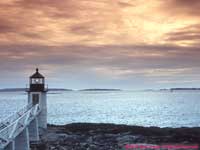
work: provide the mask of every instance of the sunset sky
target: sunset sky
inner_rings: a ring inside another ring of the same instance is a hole
[[[24,87],[28,82],[27,77],[33,73],[36,67],[40,67],[40,72],[44,74],[50,87],[60,87],[76,89],[89,88],[111,88],[134,89],[164,88],[177,87],[200,87],[200,0],[96,0],[0,0],[0,67],[1,71],[0,88],[19,87]]]

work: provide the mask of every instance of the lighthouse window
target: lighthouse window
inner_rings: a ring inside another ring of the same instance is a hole
[[[33,80],[32,78],[32,84],[42,84],[43,83],[42,79],[38,78],[34,78]]]
[[[39,103],[39,94],[32,94],[32,104],[35,105]]]
[[[35,79],[35,83],[39,83],[40,81],[40,79]]]

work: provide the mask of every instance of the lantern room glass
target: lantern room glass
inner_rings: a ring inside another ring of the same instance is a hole
[[[42,78],[31,78],[31,84],[44,84],[44,79]]]

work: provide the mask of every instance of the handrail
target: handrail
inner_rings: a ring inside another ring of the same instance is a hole
[[[26,111],[23,111],[26,113],[24,113],[19,117],[4,128],[0,130],[0,149],[5,146],[14,138],[31,122],[40,112],[41,111],[39,107],[39,104],[36,104]],[[25,108],[27,108],[26,106]]]
[[[11,123],[18,119],[19,117],[29,110],[32,106],[32,104],[28,104],[28,105],[24,107],[18,111],[14,114],[11,115],[4,120],[0,122],[0,130],[1,130],[6,127]]]

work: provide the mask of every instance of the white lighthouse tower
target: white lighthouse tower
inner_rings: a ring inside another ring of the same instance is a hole
[[[37,120],[38,119],[39,134],[42,134],[47,128],[47,96],[46,98],[47,89],[45,89],[45,77],[41,74],[39,72],[38,68],[37,68],[35,73],[31,76],[30,77],[30,84],[28,92],[28,104],[32,105],[39,104],[39,108],[41,109],[40,115],[39,113]]]

